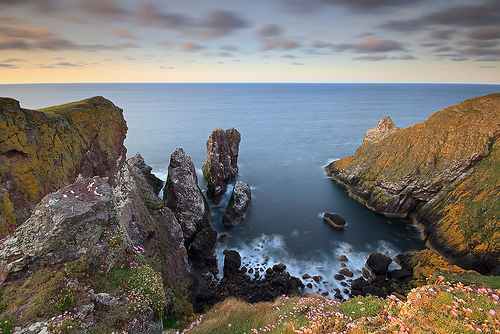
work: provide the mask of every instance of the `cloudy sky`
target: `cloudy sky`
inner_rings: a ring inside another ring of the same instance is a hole
[[[500,1],[496,0],[165,0],[0,0],[0,84],[52,82],[409,82],[500,83]]]

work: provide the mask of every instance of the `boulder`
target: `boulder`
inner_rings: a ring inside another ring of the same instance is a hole
[[[353,277],[354,275],[352,271],[347,268],[343,268],[339,270],[339,274],[343,275],[347,277]]]
[[[251,190],[249,185],[242,181],[238,180],[235,184],[232,195],[224,214],[222,221],[226,226],[233,226],[243,219],[245,214],[248,212],[250,206],[251,200]]]
[[[106,178],[95,177],[80,180],[75,183],[58,191],[45,196],[36,207],[30,218],[16,230],[15,234],[0,245],[0,284],[9,281],[21,278],[28,273],[36,271],[45,266],[51,266],[75,260],[85,254],[91,254],[93,261],[93,265],[111,267],[128,243],[127,238],[122,238],[114,202],[113,191]],[[109,233],[115,233],[120,236],[121,243],[114,248],[110,246],[104,232]]]
[[[365,264],[367,268],[371,271],[373,275],[378,276],[384,276],[388,273],[388,268],[392,260],[391,258],[383,254],[379,253],[372,253],[368,258]]]
[[[208,205],[198,185],[198,181],[194,165],[189,156],[187,156],[182,148],[178,148],[172,153],[168,170],[168,175],[164,190],[164,200],[165,204],[174,214],[181,226],[184,234],[185,244],[188,246],[193,240],[196,234],[205,228],[209,226],[209,220],[211,213]]]
[[[338,229],[342,229],[346,223],[346,221],[340,216],[336,214],[329,213],[325,213],[323,216],[323,219],[332,226]]]
[[[223,271],[224,277],[229,277],[238,271],[241,266],[241,257],[239,253],[237,251],[233,250],[226,250],[222,253],[225,255],[224,262]]]
[[[207,183],[207,196],[218,204],[227,189],[227,185],[236,178],[238,171],[238,167],[237,163],[239,147],[241,136],[237,130],[233,128],[226,129],[216,128],[211,134],[206,143],[207,149],[207,159],[202,168],[204,177]]]
[[[197,233],[194,239],[189,248],[188,253],[189,258],[194,265],[199,268],[203,268],[208,265],[209,270],[216,276],[218,272],[217,265],[217,260],[215,254],[215,248],[217,244],[217,232],[210,227],[206,227],[201,231]]]

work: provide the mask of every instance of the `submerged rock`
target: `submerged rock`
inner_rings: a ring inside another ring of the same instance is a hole
[[[206,144],[207,148],[207,159],[202,168],[203,174],[207,184],[207,196],[218,204],[227,189],[227,185],[236,178],[238,171],[237,159],[238,159],[239,144],[241,139],[240,133],[235,128],[229,128],[225,130],[221,128],[216,128],[211,134]]]
[[[323,219],[332,226],[338,229],[343,229],[343,228],[346,223],[346,221],[340,216],[336,214],[326,213],[323,215]]]
[[[224,214],[222,221],[226,226],[233,226],[243,219],[245,214],[247,213],[250,207],[251,201],[251,190],[249,185],[242,181],[238,180],[235,184],[232,195]]]

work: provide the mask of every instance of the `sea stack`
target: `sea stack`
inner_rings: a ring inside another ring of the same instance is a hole
[[[239,145],[241,138],[240,132],[233,128],[229,128],[225,130],[221,128],[216,128],[211,134],[206,143],[207,149],[207,159],[202,168],[203,174],[207,184],[207,196],[217,204],[220,203],[222,197],[226,191],[229,183],[235,180],[238,171],[237,158],[238,160]]]

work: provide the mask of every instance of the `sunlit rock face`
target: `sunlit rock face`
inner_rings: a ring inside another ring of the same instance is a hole
[[[376,140],[365,140],[354,155],[333,162],[325,167],[327,174],[348,189],[351,195],[371,209],[388,216],[406,217],[412,215],[425,229],[423,233],[429,245],[452,262],[468,269],[473,269],[483,273],[499,272],[500,262],[500,209],[498,205],[500,184],[500,144],[497,140],[500,136],[500,93],[471,99],[435,113],[426,121],[404,129],[397,130]],[[381,128],[394,128],[390,125]]]

